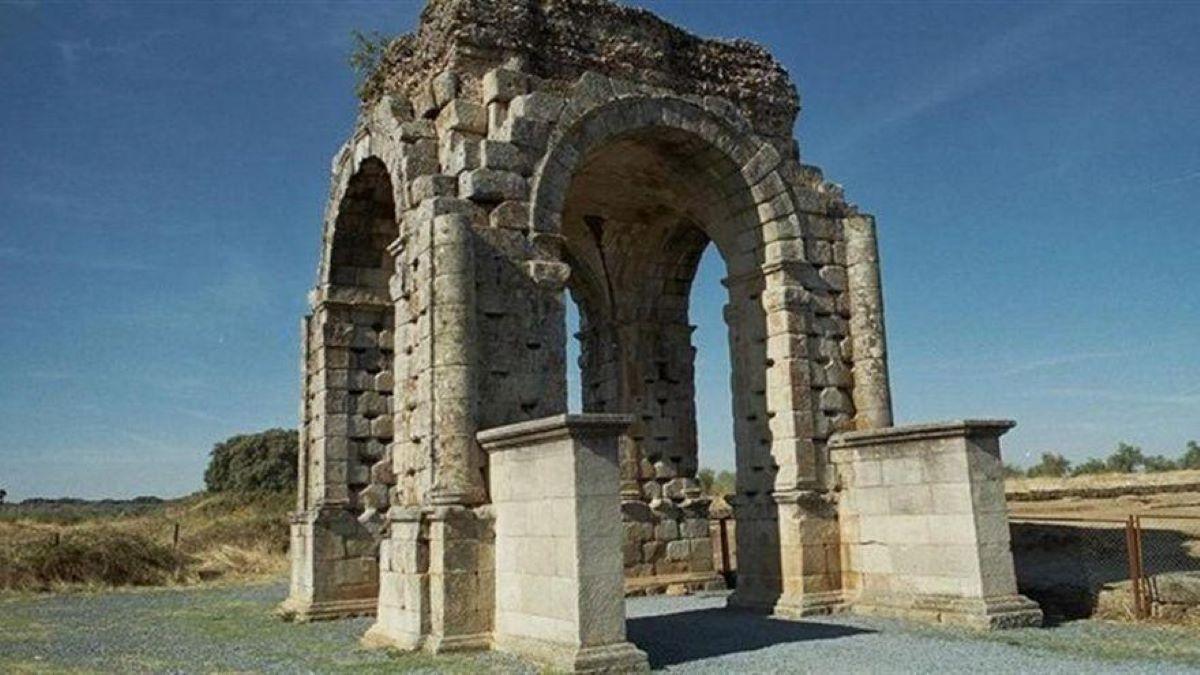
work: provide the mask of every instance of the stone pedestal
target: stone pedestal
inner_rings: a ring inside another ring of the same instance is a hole
[[[749,551],[738,559],[737,586],[727,601],[730,607],[790,618],[827,614],[842,608],[837,512],[829,495],[818,491],[793,491],[750,500],[734,500],[738,552]]]
[[[648,670],[646,655],[626,640],[621,549],[622,543],[617,440],[632,419],[628,416],[588,414],[558,416],[481,431],[479,439],[490,458],[490,488],[496,519],[496,574],[494,646],[498,649],[531,658],[567,672],[624,672]]]
[[[839,509],[845,594],[854,611],[993,628],[1039,625],[1043,616],[1037,605],[1017,593],[1010,542],[998,437],[1014,425],[1011,421],[970,420],[964,421],[858,431],[835,435],[829,443],[842,488]]]
[[[394,508],[389,512],[389,535],[381,544],[378,618],[362,640],[366,646],[408,650],[423,649],[432,653],[484,649],[490,646],[493,615],[494,580],[493,523],[490,509],[455,506],[428,509]]]
[[[299,621],[331,619],[374,614],[377,592],[378,567],[374,537],[345,507],[327,505],[315,509],[296,512],[290,518],[291,540],[289,552],[291,559],[291,581],[289,595],[280,608],[280,613],[289,619]]]

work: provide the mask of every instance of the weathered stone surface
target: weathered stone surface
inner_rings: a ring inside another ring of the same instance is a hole
[[[547,80],[573,82],[583,73],[591,72],[665,88],[683,94],[719,96],[733,103],[759,132],[770,136],[789,137],[799,105],[798,92],[785,71],[762,47],[746,41],[705,40],[689,34],[646,11],[603,2],[576,1],[551,3],[515,2],[492,0],[455,0],[431,4],[424,15],[422,30],[399,37],[391,46],[380,70],[372,77],[366,89],[368,99],[389,92],[408,92],[411,99],[441,72],[454,50],[466,48],[485,53],[516,55],[534,75]],[[500,63],[463,64],[469,69],[459,75],[480,81]]]
[[[487,202],[518,201],[524,199],[527,195],[527,185],[525,179],[517,173],[482,168],[462,173],[459,178],[459,193],[461,197],[478,202]]]
[[[563,670],[642,668],[646,662],[624,643],[621,568],[636,592],[718,586],[707,498],[700,492],[691,286],[706,248],[716,247],[725,263],[737,475],[729,535],[737,541],[738,585],[729,603],[787,617],[843,609],[921,611],[974,625],[1013,625],[1034,616],[1012,587],[995,444],[983,427],[889,431],[886,438],[853,437],[892,425],[876,226],[813,166],[800,165],[790,131],[799,101],[790,80],[766,52],[749,44],[698,39],[648,14],[597,0],[438,0],[425,9],[418,32],[394,41],[372,81],[353,136],[337,154],[310,316],[304,320],[299,509],[293,521],[291,608],[307,617],[379,610],[369,643],[436,651],[494,646],[533,654],[532,644],[556,644],[548,659]],[[583,409],[631,414],[622,438],[578,418],[546,422],[567,410],[564,293],[578,305]],[[507,428],[507,442],[480,429]]]
[[[482,82],[482,99],[485,105],[495,102],[507,102],[514,98],[523,94],[529,89],[528,76],[523,72],[501,68],[497,68],[487,72],[484,76]]]

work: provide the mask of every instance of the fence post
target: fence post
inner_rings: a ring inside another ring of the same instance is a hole
[[[718,519],[720,540],[722,573],[726,580],[726,584],[729,585],[731,574],[732,574],[727,529],[727,518],[722,517]]]
[[[1137,582],[1141,588],[1140,595],[1142,602],[1142,614],[1141,618],[1146,619],[1150,618],[1152,614],[1152,597],[1150,593],[1150,583],[1144,567],[1144,551],[1140,516],[1133,516],[1134,524],[1135,544],[1137,556]]]
[[[1129,515],[1126,522],[1126,534],[1128,565],[1135,618],[1142,619],[1149,617],[1149,608],[1143,593],[1142,548],[1141,544],[1139,519],[1133,515]]]
[[[174,549],[178,548],[180,536],[180,525],[177,521],[173,525],[173,533],[172,544]]]

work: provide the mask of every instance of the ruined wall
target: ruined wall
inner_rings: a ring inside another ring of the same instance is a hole
[[[873,231],[817,169],[801,165],[790,131],[798,106],[794,85],[762,49],[695,38],[643,12],[591,0],[548,3],[446,0],[427,7],[420,30],[395,42],[376,77],[352,138],[335,161],[336,186],[306,353],[309,383],[337,371],[338,388],[305,390],[305,493],[337,495],[341,511],[371,536],[386,536],[379,559],[382,639],[400,641],[429,629],[446,639],[478,641],[483,605],[470,605],[474,623],[455,626],[435,600],[452,583],[487,585],[491,529],[487,459],[474,438],[483,429],[566,412],[563,292],[569,284],[584,308],[583,361],[586,408],[635,414],[634,426],[621,442],[625,569],[629,575],[713,575],[706,500],[698,494],[693,344],[686,311],[691,281],[704,247],[715,245],[726,264],[738,483],[735,497],[745,605],[772,609],[836,590],[841,578],[825,440],[836,430],[883,420],[887,385]],[[318,578],[339,578],[301,533],[294,548]],[[847,252],[850,221],[862,253],[853,262]],[[395,212],[389,218],[375,208],[387,193]],[[348,344],[325,344],[328,330]]]

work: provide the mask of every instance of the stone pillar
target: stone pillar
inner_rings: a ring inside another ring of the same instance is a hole
[[[831,454],[843,484],[839,505],[848,602],[856,612],[908,617],[987,628],[1040,625],[1042,615],[1036,604],[1017,593],[1007,517],[999,439],[1014,423],[1000,420],[969,420],[964,421],[849,432],[836,435],[830,440]]]
[[[360,520],[363,511],[360,492],[369,482],[369,464],[379,457],[392,435],[388,400],[391,393],[390,364],[390,331],[378,330],[390,323],[390,306],[371,291],[328,286],[317,289],[311,297],[312,315],[305,320],[302,440],[303,469],[300,473],[300,509],[290,517],[291,589],[280,611],[294,620],[326,619],[374,613],[377,593],[376,530]]]
[[[762,297],[765,351],[761,361],[766,367],[765,391],[767,428],[772,458],[776,466],[772,491],[790,493],[794,490],[819,488],[820,470],[814,439],[813,391],[807,333],[813,317],[807,293],[791,269],[784,265],[774,265],[764,271]]]
[[[888,371],[880,269],[874,217],[866,215],[857,215],[842,220],[846,246],[847,284],[850,301],[850,326],[853,360],[853,400],[855,408],[855,429],[865,429],[887,427],[893,424],[892,407]]]
[[[434,479],[431,502],[441,505],[468,505],[481,503],[485,497],[482,469],[482,458],[475,439],[475,312],[474,248],[470,217],[462,214],[449,214],[435,217],[432,222],[433,289],[431,307],[433,318],[433,399]]]
[[[569,672],[624,672],[649,670],[646,655],[626,640],[621,547],[622,538],[617,439],[633,418],[621,415],[586,414],[557,416],[486,430],[478,436],[490,459],[490,486],[496,518],[496,577],[494,647],[549,664],[553,669]]]

